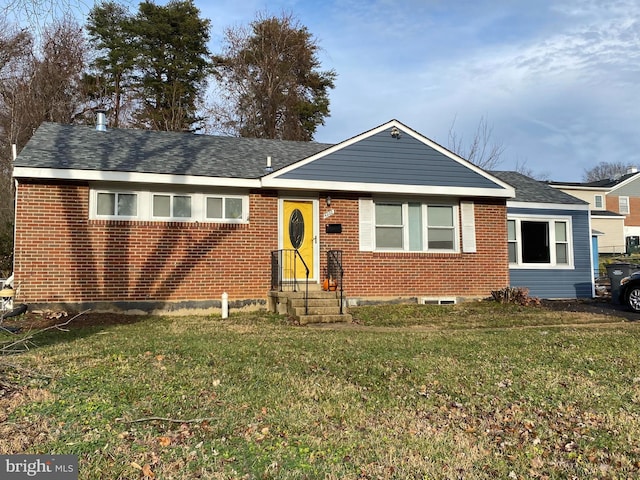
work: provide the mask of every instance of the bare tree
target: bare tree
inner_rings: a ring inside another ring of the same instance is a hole
[[[532,169],[528,167],[526,160],[516,160],[515,171],[521,174],[529,177],[539,181],[550,181],[550,174],[547,172],[543,172],[535,173]]]
[[[4,278],[10,274],[12,269],[13,229],[13,185],[12,176],[14,144],[17,144],[22,128],[13,114],[12,97],[18,86],[28,75],[32,58],[33,39],[29,32],[8,25],[6,21],[0,25],[0,275]]]
[[[449,149],[470,162],[483,169],[488,170],[495,170],[502,160],[501,157],[505,150],[503,144],[492,139],[493,133],[493,128],[489,126],[487,118],[482,115],[475,133],[469,144],[465,142],[463,136],[457,134],[454,129],[455,125],[455,118],[449,131],[448,140]]]
[[[43,121],[69,123],[81,115],[84,96],[82,92],[82,74],[84,67],[85,46],[81,28],[71,20],[61,20],[42,33],[40,50],[36,51],[32,35],[24,30],[3,29],[0,39],[0,273],[5,274],[12,266],[6,262],[12,251],[13,201],[12,164],[14,148],[18,153]]]
[[[26,24],[35,32],[39,33],[46,28],[45,26],[56,19],[62,18],[70,14],[81,12],[91,0],[7,0],[0,8],[0,18],[11,19],[17,23]]]
[[[585,169],[583,176],[583,181],[588,182],[593,182],[601,180],[612,179],[618,178],[627,173],[632,166],[621,162],[601,162],[590,169]]]
[[[18,124],[12,116],[13,107],[12,100],[15,92],[19,89],[18,85],[23,82],[29,77],[32,71],[33,58],[33,37],[27,30],[8,25],[5,20],[0,26],[0,143],[3,147],[3,158],[8,152],[4,152],[5,147],[17,142],[18,136]]]
[[[1,85],[0,126],[4,138],[21,149],[34,131],[44,121],[70,123],[82,113],[81,107],[84,100],[82,77],[85,65],[85,55],[86,49],[81,27],[71,19],[62,19],[43,32],[39,51],[35,52],[31,42],[31,52],[24,52],[12,65],[12,78]]]
[[[9,79],[12,75],[11,68],[15,61],[25,56],[25,52],[30,52],[31,48],[32,39],[29,33],[24,29],[18,29],[7,24],[8,22],[4,21],[0,23],[0,83]]]

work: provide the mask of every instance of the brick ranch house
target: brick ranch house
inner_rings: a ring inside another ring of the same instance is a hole
[[[399,122],[394,120],[335,145],[149,131],[43,123],[14,162],[14,176],[17,186],[14,265],[14,283],[18,302],[60,308],[150,312],[220,308],[222,292],[227,292],[230,308],[264,307],[272,289],[304,276],[301,260],[295,260],[295,273],[278,254],[297,248],[309,270],[309,282],[322,285],[327,273],[327,252],[339,252],[344,275],[342,286],[351,306],[365,301],[463,299],[484,297],[510,283],[507,244],[507,199],[515,197],[512,186],[475,166]]]

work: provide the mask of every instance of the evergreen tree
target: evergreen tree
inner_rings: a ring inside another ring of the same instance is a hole
[[[317,55],[319,46],[306,27],[300,25],[292,16],[284,15],[280,17],[259,18],[250,25],[250,30],[240,29],[228,29],[226,33],[226,44],[224,54],[216,58],[216,72],[226,104],[216,112],[219,117],[217,128],[226,132],[247,137],[311,141],[318,125],[322,125],[329,114],[328,90],[334,87],[335,71],[319,71],[320,63]]]
[[[115,127],[120,126],[126,105],[130,103],[133,92],[131,83],[134,65],[135,53],[130,25],[131,18],[127,10],[121,4],[111,1],[96,5],[90,12],[86,27],[93,47],[96,52],[96,56],[92,63],[94,73],[87,76],[85,80],[93,96],[98,102],[100,107],[110,110],[110,122]]]
[[[140,4],[138,13],[130,24],[133,37],[133,45],[136,51],[135,64],[135,79],[139,104],[135,117],[137,125],[157,130],[179,131],[199,129],[202,118],[197,115],[198,103],[206,87],[206,80],[210,70],[209,51],[207,45],[209,38],[209,20],[199,18],[199,11],[190,0],[172,0],[165,6],[159,6],[147,1]]]
[[[104,107],[111,107],[111,119],[114,126],[129,124],[149,129],[171,131],[197,130],[202,119],[197,113],[200,99],[204,92],[211,65],[207,44],[209,40],[209,21],[200,17],[200,13],[191,0],[172,0],[163,7],[148,1],[140,3],[138,12],[131,16],[123,6],[113,1],[103,3],[93,8],[89,15],[87,29],[98,50],[98,55],[93,63],[95,75],[87,80],[93,82],[95,94]]]

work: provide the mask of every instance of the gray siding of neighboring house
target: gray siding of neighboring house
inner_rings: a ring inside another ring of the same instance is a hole
[[[626,196],[635,197],[640,196],[640,178],[636,178],[636,179],[621,187],[612,191],[610,195],[619,196]]]
[[[403,133],[399,139],[391,137],[389,132],[385,131],[371,136],[281,175],[278,177],[284,179],[366,183],[430,186],[442,186],[499,189],[503,187],[489,179],[407,134]]]
[[[574,269],[570,270],[562,269],[534,269],[510,268],[510,286],[515,287],[528,287],[530,296],[549,299],[554,298],[591,298],[593,294],[592,287],[592,267],[590,253],[591,234],[589,228],[589,211],[536,209],[520,208],[508,208],[508,214],[534,214],[544,216],[554,216],[559,215],[572,216]]]

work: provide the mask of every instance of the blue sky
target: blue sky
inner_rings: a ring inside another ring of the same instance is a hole
[[[492,140],[505,146],[500,169],[508,170],[523,165],[536,175],[560,181],[581,181],[585,171],[603,161],[640,165],[640,3],[636,0],[329,0],[194,0],[204,17],[211,19],[212,51],[219,52],[225,27],[248,25],[259,13],[274,14],[291,13],[319,40],[322,68],[337,71],[336,88],[330,92],[331,115],[317,132],[316,141],[337,143],[395,118],[447,148],[451,129],[466,143],[471,140],[482,117],[492,129]],[[138,3],[130,0],[133,10]]]
[[[316,141],[338,142],[395,118],[446,147],[451,127],[463,141],[471,140],[482,116],[493,129],[492,139],[505,147],[499,169],[512,169],[522,164],[535,174],[562,181],[581,181],[585,170],[603,161],[640,165],[640,3],[635,0],[547,0],[525,1],[493,0],[458,1],[422,0],[335,0],[323,1],[301,0],[230,0],[210,2],[196,1],[204,16],[212,20],[214,43],[219,41],[224,27],[248,24],[258,12],[294,14],[319,41],[323,68],[337,71],[336,87],[331,93],[331,115],[317,132]]]

